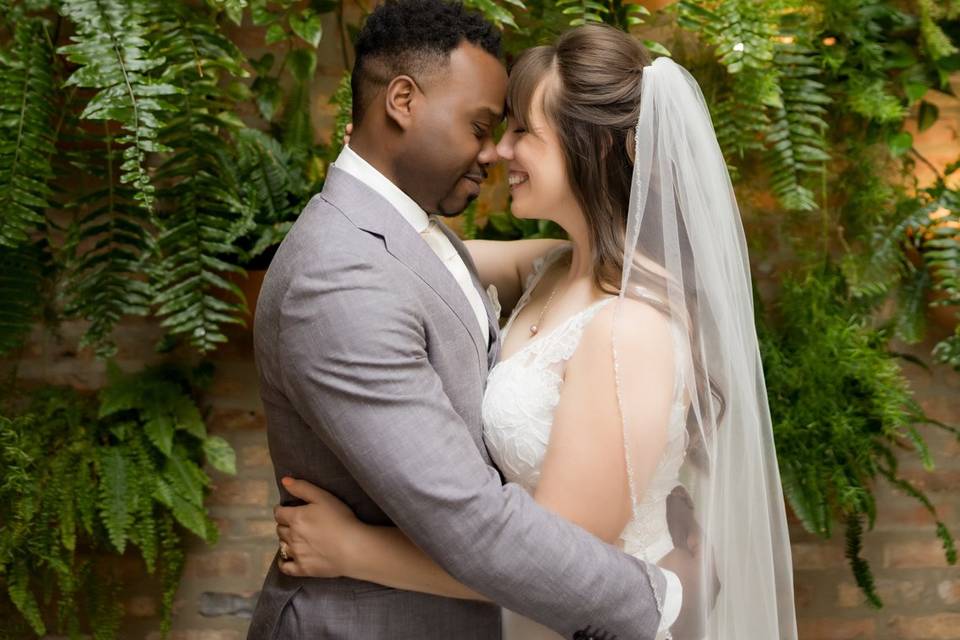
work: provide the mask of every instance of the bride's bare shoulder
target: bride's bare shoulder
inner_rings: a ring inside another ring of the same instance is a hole
[[[604,306],[586,326],[573,359],[570,364],[575,367],[584,367],[588,373],[593,369],[608,368],[613,358],[613,351],[616,347],[618,363],[643,363],[644,367],[665,367],[671,371],[673,356],[673,343],[670,320],[661,310],[643,300],[624,298],[615,300]],[[627,364],[627,370],[632,366]]]

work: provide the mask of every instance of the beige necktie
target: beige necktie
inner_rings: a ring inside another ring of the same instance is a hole
[[[440,259],[453,276],[463,291],[473,310],[486,345],[489,341],[489,326],[485,308],[479,293],[474,285],[469,271],[458,252],[449,239],[439,227],[440,222],[431,217],[427,228],[420,233],[430,248]]]

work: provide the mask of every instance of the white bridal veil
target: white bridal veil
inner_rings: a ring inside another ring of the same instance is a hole
[[[624,298],[644,300],[669,318],[678,338],[673,358],[678,361],[677,396],[682,404],[677,454],[671,458],[670,448],[659,464],[677,463],[681,481],[690,490],[696,519],[701,526],[699,579],[684,582],[685,607],[674,629],[674,637],[723,640],[795,640],[796,632],[789,540],[756,330],[749,266],[744,234],[733,190],[702,93],[690,73],[664,56],[643,69],[641,103],[635,139],[635,161],[626,234],[623,276],[614,340],[617,363],[616,337],[629,330],[622,309]],[[630,420],[631,389],[618,389],[633,499],[650,488],[638,485],[634,470],[640,463],[645,440],[641,427]]]

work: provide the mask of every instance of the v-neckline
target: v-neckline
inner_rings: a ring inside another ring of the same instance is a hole
[[[526,289],[517,304],[507,324],[501,332],[501,353],[516,320],[520,313],[526,306],[543,277],[564,252],[569,250],[568,246],[562,245],[542,257],[543,263],[539,271],[534,274],[532,282]],[[501,358],[494,364],[494,368],[512,359],[537,344],[556,334],[560,330],[566,328],[571,321],[597,306],[617,297],[611,296],[591,304],[570,316],[548,332],[539,335],[528,341],[516,351],[505,358]]]
[[[558,325],[549,331],[530,340],[516,351],[505,358],[501,358],[495,363],[495,367],[505,363],[520,355],[525,351],[537,344],[551,337],[562,329],[564,329],[575,319],[596,307],[612,301],[617,296],[611,296],[591,304],[570,316],[564,320]],[[512,320],[502,331],[502,344],[505,344],[508,336],[513,324]],[[518,307],[517,316],[522,308]]]

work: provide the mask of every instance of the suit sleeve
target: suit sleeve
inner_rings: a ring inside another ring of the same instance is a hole
[[[654,594],[665,592],[665,579],[659,570],[625,554],[539,506],[522,488],[513,484],[502,485],[496,470],[484,463],[461,417],[455,412],[427,355],[423,323],[417,317],[417,305],[404,297],[385,270],[355,255],[327,255],[322,265],[310,267],[292,279],[282,303],[278,340],[284,391],[295,408],[388,516],[417,544],[454,577],[506,607],[538,621],[569,638],[582,628],[602,629],[619,638],[654,638],[660,618]]]

